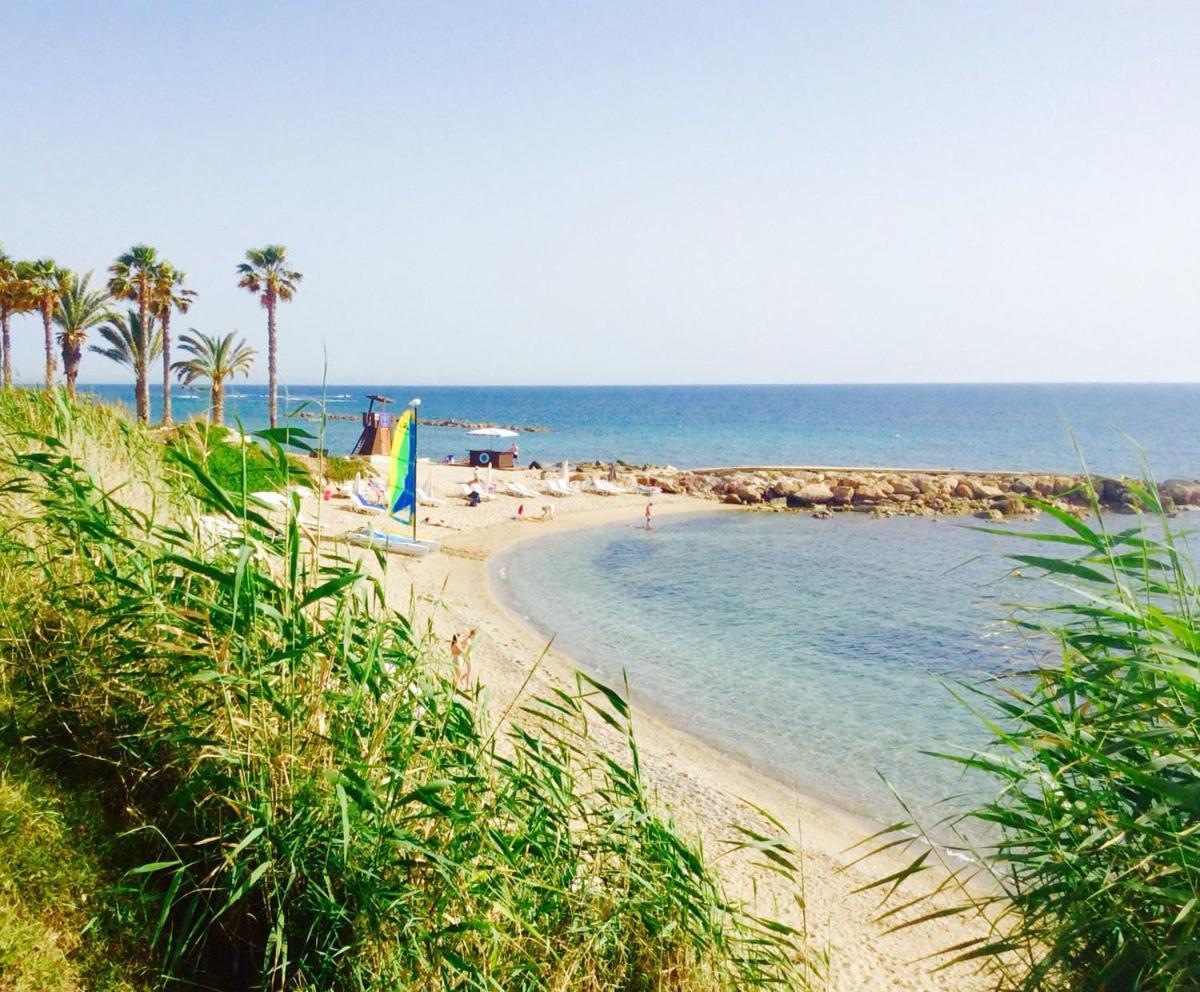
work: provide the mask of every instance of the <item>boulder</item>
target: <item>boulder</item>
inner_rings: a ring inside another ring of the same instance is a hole
[[[794,492],[788,495],[788,505],[802,507],[827,504],[834,499],[834,494],[829,484],[823,483],[811,483],[801,486]]]
[[[976,499],[990,499],[1003,495],[1003,490],[994,485],[980,481],[974,481],[969,484],[971,496]]]
[[[1200,482],[1177,479],[1169,479],[1160,486],[1160,490],[1163,495],[1170,498],[1174,503],[1185,506],[1195,506],[1200,505]]]
[[[843,505],[850,503],[853,499],[855,492],[853,487],[846,485],[836,485],[831,488],[834,504]]]
[[[1005,518],[1003,514],[999,509],[982,509],[975,512],[974,516],[980,519],[992,521],[1001,521]]]
[[[855,487],[853,498],[854,503],[872,503],[881,500],[884,496],[884,491],[877,485],[865,480]]]
[[[909,479],[895,475],[887,480],[894,494],[898,494],[910,498],[919,495],[924,491],[916,485]]]
[[[955,487],[953,491],[956,496],[962,499],[969,499],[973,498],[973,489],[967,482],[959,482]]]
[[[997,509],[1003,516],[1016,516],[1021,514],[1026,510],[1026,505],[1023,499],[1014,493],[1009,493],[997,499],[993,500],[992,508]]]
[[[1037,487],[1038,481],[1036,478],[1028,476],[1019,476],[1011,481],[1010,486],[1010,491],[1020,494],[1031,494],[1039,491]]]

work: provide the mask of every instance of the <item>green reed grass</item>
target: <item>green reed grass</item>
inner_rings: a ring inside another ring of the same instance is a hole
[[[384,605],[380,583],[335,552],[314,548],[291,514],[283,524],[260,514],[241,487],[224,485],[183,445],[159,454],[152,485],[169,489],[179,504],[169,517],[102,487],[77,454],[96,414],[60,404],[29,419],[39,430],[16,432],[0,466],[5,506],[22,510],[0,515],[0,641],[8,690],[21,698],[18,736],[58,763],[90,775],[123,818],[126,839],[142,853],[109,896],[135,914],[166,986],[175,988],[561,990],[810,989],[818,986],[821,960],[809,950],[804,931],[730,900],[702,857],[651,802],[623,696],[581,676],[574,690],[524,702],[520,723],[488,729],[476,700],[456,691],[435,642]],[[748,829],[738,845],[783,877],[802,911],[797,846],[771,823],[760,833]],[[596,747],[591,730],[597,720],[623,735],[627,747],[619,759]],[[204,516],[224,519],[225,528],[204,528]]]
[[[944,901],[932,907],[921,894],[883,914],[890,921],[904,908],[918,915],[898,928],[953,914],[979,914],[990,922],[990,935],[947,950],[947,961],[979,961],[1000,989],[1084,992],[1178,992],[1200,988],[1200,629],[1197,625],[1197,582],[1183,537],[1151,480],[1132,488],[1142,515],[1134,526],[1113,530],[1094,504],[1094,521],[1081,521],[1049,503],[1031,501],[1064,528],[1060,532],[1016,535],[1058,552],[1012,554],[1023,572],[1057,584],[1062,594],[1054,605],[1020,609],[1012,622],[1044,652],[1030,668],[957,694],[985,720],[992,746],[970,756],[943,755],[990,778],[997,796],[955,822],[963,834],[982,831],[995,840],[990,847],[964,844],[975,864],[957,869],[935,847],[922,850],[907,868],[874,884],[889,894],[941,863],[949,872],[934,889]],[[882,846],[891,850],[902,838],[892,834]],[[910,832],[913,823],[901,823],[893,831]]]

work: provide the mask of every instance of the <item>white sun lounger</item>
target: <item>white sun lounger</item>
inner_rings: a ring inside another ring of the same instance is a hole
[[[544,483],[544,491],[551,496],[561,497],[576,496],[576,490],[572,488],[565,482],[561,479],[556,478],[548,480]]]
[[[417,488],[416,492],[417,502],[421,505],[435,507],[445,505],[446,501],[443,499],[433,497],[428,494],[421,488]]]
[[[541,495],[534,490],[522,484],[513,482],[501,481],[497,485],[497,489],[501,492],[512,496],[529,499],[534,498]]]

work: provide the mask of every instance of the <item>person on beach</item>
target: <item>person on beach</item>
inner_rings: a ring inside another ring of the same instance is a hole
[[[645,516],[645,529],[647,530],[651,529],[651,525],[653,506],[652,500],[648,500],[645,507],[644,518]]]
[[[460,639],[457,633],[453,635],[450,647],[452,659],[454,666],[454,680],[456,688],[464,691],[470,687],[472,676],[472,671],[470,659],[470,649],[477,632],[473,627],[465,638]]]
[[[519,521],[523,520],[524,512],[524,504],[520,503],[517,510],[517,520]]]

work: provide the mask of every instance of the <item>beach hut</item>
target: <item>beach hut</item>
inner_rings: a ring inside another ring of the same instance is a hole
[[[516,460],[512,449],[499,450],[495,447],[473,448],[468,451],[468,463],[471,467],[510,469],[515,467]],[[504,428],[494,427],[485,427],[466,432],[469,438],[484,438],[490,441],[518,437],[518,432]]]

